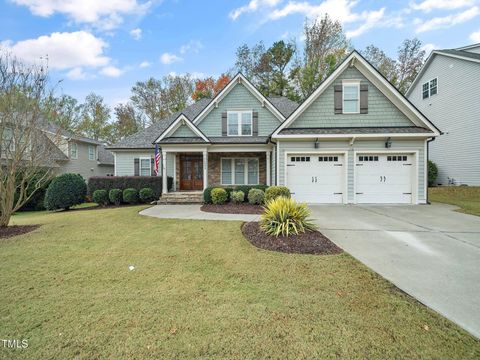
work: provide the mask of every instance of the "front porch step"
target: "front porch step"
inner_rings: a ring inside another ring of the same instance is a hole
[[[172,192],[163,195],[156,203],[160,205],[173,204],[198,204],[203,203],[203,192]]]

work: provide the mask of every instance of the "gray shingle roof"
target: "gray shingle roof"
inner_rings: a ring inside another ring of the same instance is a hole
[[[442,50],[436,50],[437,53],[443,54],[447,54],[460,56],[476,60],[480,60],[480,54],[466,51],[462,50],[449,49],[446,49]]]
[[[98,161],[100,164],[101,165],[114,165],[114,157],[112,153],[106,149],[104,145],[99,145],[98,148]]]
[[[269,97],[267,98],[280,112],[286,118],[292,114],[299,105],[299,104],[285,97],[277,96],[275,97]]]
[[[202,99],[178,112],[174,113],[166,118],[161,120],[145,129],[123,139],[117,143],[106,148],[113,149],[131,148],[140,149],[153,148],[154,146],[152,143],[174,122],[179,115],[183,113],[189,120],[192,120],[210,103],[211,99]]]
[[[107,147],[109,149],[125,149],[129,148],[136,149],[150,149],[154,147],[153,143],[177,118],[182,113],[190,120],[194,120],[206,106],[210,103],[211,99],[202,99],[182,110],[175,113],[164,119],[137,133],[123,139],[114,145]],[[298,107],[297,103],[283,97],[269,97],[268,99],[286,118]],[[212,143],[233,143],[237,144],[246,143],[266,143],[269,137],[260,137],[250,138],[247,140],[243,137],[214,137],[210,139]],[[196,138],[166,138],[160,143],[186,143],[190,142],[197,143],[205,141],[200,141]]]
[[[413,133],[433,133],[429,130],[421,127],[367,127],[345,128],[340,128],[289,128],[281,130],[279,134],[284,135],[297,135],[310,134],[371,134],[394,133],[406,133],[404,134]]]

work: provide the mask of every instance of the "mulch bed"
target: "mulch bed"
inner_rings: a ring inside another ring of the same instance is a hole
[[[216,213],[235,214],[261,214],[263,209],[261,205],[254,205],[246,203],[241,203],[237,204],[231,203],[227,203],[223,205],[205,204],[201,207],[201,211],[208,212]]]
[[[39,225],[25,225],[21,226],[13,225],[5,228],[0,227],[0,239],[13,237],[16,236],[28,233],[37,229],[41,226]]]
[[[242,232],[246,239],[255,246],[262,249],[288,253],[305,254],[326,255],[342,253],[344,251],[318,231],[307,232],[287,237],[281,236],[277,237],[267,235],[261,230],[258,222],[250,222],[242,224]]]

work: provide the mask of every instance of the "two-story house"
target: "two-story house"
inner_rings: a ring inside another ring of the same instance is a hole
[[[431,53],[422,69],[407,92],[406,96],[422,113],[434,120],[444,134],[430,144],[430,159],[436,163],[439,171],[437,184],[444,185],[480,185],[480,143],[478,137],[480,133],[480,90],[478,86],[480,82],[480,43],[460,48],[443,50],[436,50]]]
[[[161,171],[159,175],[163,176],[163,191],[167,192],[167,175],[174,178],[173,192],[201,190],[209,186],[231,186],[247,184],[285,185],[289,187],[295,200],[310,203],[406,203],[419,204],[427,202],[427,142],[440,134],[439,130],[355,50],[335,70],[301,105],[282,97],[266,98],[240,73],[213,99],[204,99],[138,133],[126,138],[109,148],[115,156],[115,175],[149,176],[152,171],[155,143],[161,148]]]

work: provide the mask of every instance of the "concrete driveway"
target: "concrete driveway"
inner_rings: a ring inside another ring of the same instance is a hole
[[[480,217],[454,212],[455,207],[442,204],[413,206],[331,206],[310,206],[313,216],[321,231],[346,251],[404,291],[459,325],[477,337],[480,337]]]

